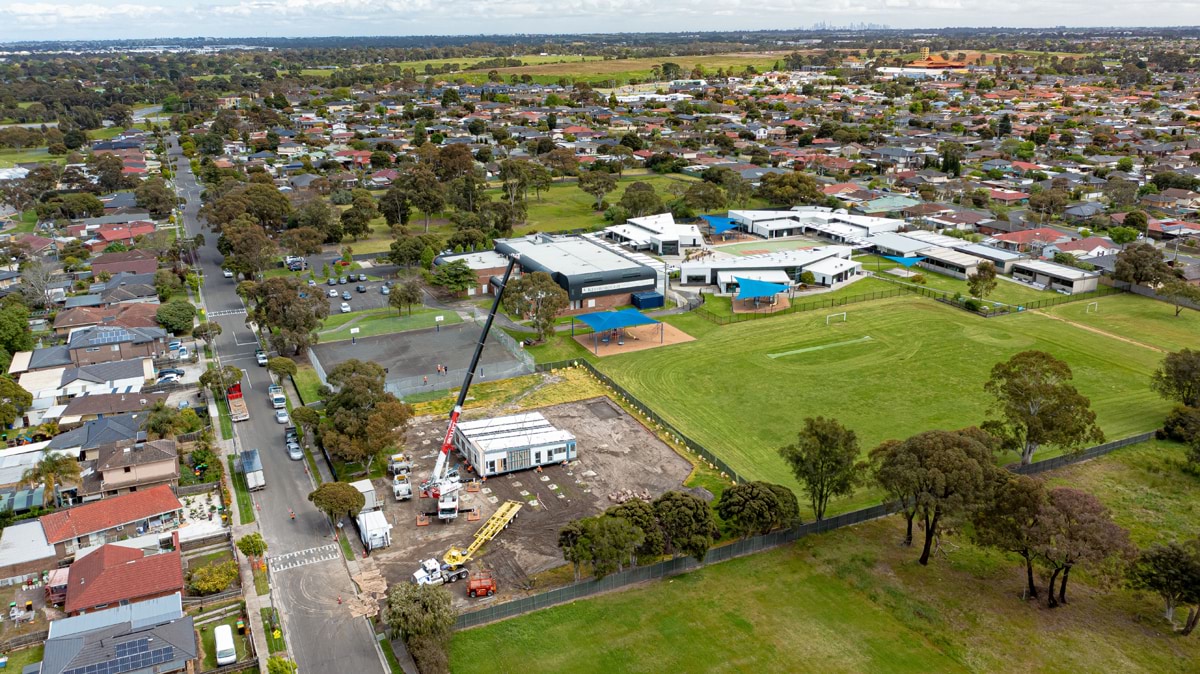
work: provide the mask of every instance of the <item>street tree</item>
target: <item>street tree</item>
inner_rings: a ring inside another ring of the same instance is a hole
[[[594,210],[599,211],[602,207],[604,196],[616,189],[618,181],[616,176],[610,173],[598,171],[587,171],[579,175],[578,185],[581,190],[595,198],[595,205]]]
[[[720,534],[707,503],[694,495],[670,490],[654,501],[655,514],[664,537],[667,552],[676,557],[683,553],[702,562],[708,550]]]
[[[1174,307],[1174,315],[1176,319],[1188,305],[1200,305],[1200,286],[1192,285],[1181,279],[1172,277],[1162,284],[1158,291],[1159,295],[1171,302]]]
[[[222,333],[222,329],[219,323],[215,321],[203,321],[193,328],[192,333],[193,337],[202,340],[207,346],[211,347],[216,338]]]
[[[313,503],[316,508],[326,514],[335,523],[343,517],[356,517],[365,504],[365,496],[354,487],[347,482],[325,482],[307,496],[308,500]]]
[[[665,541],[656,519],[653,506],[648,502],[636,498],[608,509],[605,514],[607,517],[623,518],[642,532],[643,540],[633,551],[633,555],[630,560],[631,566],[637,564],[639,560],[652,559],[663,554],[665,549]]]
[[[258,559],[263,557],[269,547],[259,532],[254,532],[241,537],[236,544],[238,549],[247,557],[253,559]]]
[[[569,301],[567,293],[546,272],[532,272],[510,280],[504,292],[504,305],[509,312],[524,317],[529,317],[540,341],[548,339],[554,332],[554,322],[560,312],[567,308]]]
[[[716,504],[716,511],[731,532],[744,538],[769,532],[779,518],[778,513],[780,506],[774,492],[757,482],[746,482],[726,488]]]
[[[294,406],[290,415],[293,422],[300,427],[302,433],[306,436],[310,434],[317,428],[321,420],[321,414],[316,410],[306,406]]]
[[[860,482],[867,468],[866,464],[857,461],[860,450],[855,432],[842,426],[837,420],[818,417],[805,419],[803,427],[798,433],[796,442],[781,448],[779,452],[807,494],[816,519],[822,520],[831,497],[849,495]]]
[[[281,245],[289,254],[296,256],[306,256],[320,254],[323,245],[326,241],[326,233],[313,227],[298,227],[284,232],[279,236]]]
[[[228,242],[229,258],[224,265],[228,268],[243,275],[254,276],[270,267],[274,262],[277,254],[275,245],[261,225],[247,218],[238,218],[222,228],[221,238]]]
[[[464,260],[459,259],[448,263],[437,266],[430,280],[431,284],[444,288],[448,291],[455,294],[463,293],[477,282],[476,274],[467,264]]]
[[[991,489],[987,500],[971,515],[975,540],[977,544],[1020,555],[1026,564],[1027,597],[1033,599],[1039,597],[1034,578],[1034,564],[1037,546],[1040,542],[1036,537],[1039,531],[1037,526],[1046,498],[1046,491],[1042,482],[1036,478],[999,471],[996,476],[997,484]]]
[[[447,638],[457,619],[450,594],[442,587],[433,585],[420,585],[409,583],[396,583],[389,588],[383,618],[385,623],[390,627],[392,638],[403,638],[407,642],[423,637]]]
[[[282,354],[287,352],[298,353],[317,341],[317,331],[329,312],[329,303],[322,294],[306,291],[297,279],[285,277],[272,277],[258,283],[245,284],[246,296],[252,306],[251,315],[256,322],[269,330],[268,339],[273,349]]]
[[[1079,490],[1065,487],[1049,489],[1036,525],[1037,552],[1051,572],[1047,587],[1047,601],[1050,608],[1067,603],[1067,584],[1071,570],[1076,566],[1098,568],[1105,562],[1131,559],[1136,551],[1129,539],[1129,532],[1113,522],[1109,511],[1095,496]]]
[[[995,289],[997,284],[997,275],[995,266],[990,262],[985,261],[979,264],[976,272],[968,275],[967,281],[970,294],[981,299],[992,293]]]
[[[283,656],[271,655],[267,662],[267,674],[295,674],[298,669],[298,665],[292,661]]]
[[[63,486],[81,485],[81,470],[79,462],[73,457],[50,449],[45,449],[39,460],[30,468],[23,472],[21,481],[31,489],[35,489],[39,485],[44,486],[43,505],[58,505],[60,501],[60,492]]]
[[[1096,414],[1090,407],[1090,401],[1070,383],[1073,375],[1069,365],[1046,352],[1031,350],[1018,353],[1007,361],[995,365],[983,389],[996,399],[990,410],[1000,418],[984,423],[985,428],[1002,442],[1005,449],[1019,451],[1022,465],[1029,465],[1039,446],[1048,445],[1074,450],[1086,442],[1104,443],[1104,434],[1096,423]]]
[[[199,376],[199,384],[213,391],[214,395],[220,398],[224,398],[229,387],[241,381],[244,373],[240,368],[230,365],[225,365],[218,368],[208,369]]]
[[[177,201],[176,195],[166,184],[161,177],[153,177],[141,183],[135,191],[135,200],[137,205],[148,210],[154,218],[164,218],[173,211]]]
[[[1176,401],[1187,407],[1200,408],[1200,349],[1196,350],[1185,348],[1178,352],[1168,353],[1159,367],[1152,375],[1151,387],[1164,398]]]
[[[1173,624],[1175,611],[1179,605],[1187,602],[1190,596],[1197,596],[1200,591],[1200,539],[1187,544],[1173,542],[1155,544],[1141,552],[1129,570],[1129,581],[1134,588],[1154,592],[1164,599],[1164,618]]]
[[[916,516],[921,519],[924,530],[924,543],[919,563],[927,566],[936,539],[947,521],[963,516],[985,496],[991,472],[998,469],[994,466],[991,449],[975,428],[958,431],[926,431],[897,443],[888,444],[888,452],[879,457],[878,468],[886,475],[903,474],[903,480],[910,485]]]
[[[824,200],[824,196],[821,192],[812,176],[799,172],[769,173],[761,178],[757,192],[759,196],[771,204],[779,206],[787,206],[816,203]]]
[[[1173,277],[1173,272],[1163,259],[1162,251],[1147,242],[1126,247],[1118,254],[1113,275],[1115,279],[1128,283],[1154,287],[1166,280]]]
[[[270,357],[266,366],[267,370],[279,378],[287,376],[293,376],[297,373],[298,369],[295,361],[290,358],[282,356]]]

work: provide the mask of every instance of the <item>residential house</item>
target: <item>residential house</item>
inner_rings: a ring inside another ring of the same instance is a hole
[[[183,506],[167,484],[57,511],[39,518],[48,543],[54,546],[59,559],[71,557],[79,548],[98,545],[127,536],[131,537],[159,531],[168,531],[177,528],[183,519]]]
[[[192,617],[183,613],[181,595],[177,593],[167,596],[123,605],[51,622],[38,674],[89,674],[102,671],[112,674],[175,674],[198,670],[199,643]]]
[[[125,440],[99,446],[94,450],[97,457],[93,464],[84,468],[82,482],[77,491],[82,501],[86,502],[142,490],[159,485],[177,486],[179,477],[179,464],[175,440],[160,439],[152,441]]]
[[[83,461],[95,460],[98,456],[98,448],[109,443],[134,442],[146,441],[146,434],[141,428],[146,413],[131,413],[106,417],[86,422],[78,427],[59,434],[50,439],[47,445],[47,450],[68,452]]]
[[[66,335],[77,329],[102,325],[130,328],[153,328],[158,326],[156,315],[160,304],[154,303],[131,303],[106,306],[88,306],[68,308],[57,312],[53,326],[56,335]]]
[[[1070,254],[1077,258],[1106,256],[1107,255],[1117,255],[1121,248],[1110,240],[1100,237],[1092,236],[1082,239],[1050,244],[1042,247],[1042,256],[1048,259],[1052,259],[1056,253]]]
[[[93,274],[98,275],[103,272],[115,275],[123,272],[133,274],[152,274],[158,269],[158,260],[154,254],[140,249],[122,252],[106,253],[92,259],[91,264]]]
[[[41,523],[36,520],[26,520],[5,527],[0,533],[0,578],[40,577],[43,571],[54,568],[58,563],[54,547],[47,542]],[[39,497],[35,504],[39,506],[43,503]]]
[[[136,237],[151,233],[156,230],[156,224],[150,221],[133,221],[133,222],[105,224],[100,226],[96,232],[97,240],[89,244],[89,248],[94,252],[101,251],[115,243],[120,243],[127,246],[132,246]]]
[[[109,305],[123,303],[158,303],[158,294],[155,284],[154,273],[145,273],[137,274],[126,272],[121,272],[111,277],[108,281],[93,283],[89,288],[89,295],[98,296],[100,305]]]
[[[76,365],[81,365],[149,357],[153,358],[167,352],[167,332],[160,328],[128,328],[113,326],[96,326],[76,331],[69,336],[66,346],[71,362]]]
[[[1040,255],[1043,248],[1048,245],[1069,241],[1071,237],[1051,228],[1045,227],[1011,232],[994,236],[992,241],[988,241],[999,247],[1020,252],[1027,252]]]
[[[64,610],[70,617],[108,608],[183,593],[184,583],[181,555],[177,545],[174,550],[149,555],[141,549],[111,544],[105,544],[73,563],[69,568]]]
[[[58,418],[60,428],[71,427],[85,422],[123,414],[129,414],[151,408],[160,401],[165,402],[169,394],[164,393],[137,392],[100,393],[76,396],[63,408]],[[110,364],[103,364],[95,367],[103,367]]]

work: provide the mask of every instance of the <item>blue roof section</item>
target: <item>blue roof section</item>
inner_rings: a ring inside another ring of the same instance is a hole
[[[733,229],[738,225],[731,218],[718,216],[706,215],[700,216],[708,222],[714,233],[719,234]]]
[[[641,325],[655,324],[659,322],[642,314],[634,309],[626,309],[621,311],[601,312],[587,314],[576,317],[597,332]]]
[[[911,257],[899,257],[886,255],[882,257],[898,263],[906,268],[910,268],[925,258],[921,256]]]
[[[786,285],[761,281],[753,279],[734,277],[734,279],[738,284],[738,292],[736,299],[772,298],[777,294],[789,290]]]

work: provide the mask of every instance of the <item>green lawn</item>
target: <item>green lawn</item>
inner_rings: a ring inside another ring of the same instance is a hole
[[[200,628],[203,651],[203,670],[216,669],[215,637],[213,632],[218,625],[229,625],[232,629],[238,661],[246,659],[248,651],[246,642],[249,636],[242,636],[237,633],[236,623],[241,614],[234,614],[221,620],[203,624]]]
[[[256,517],[253,501],[245,481],[245,476],[235,468],[235,456],[229,456],[228,459],[230,480],[233,484],[239,512],[239,522],[243,525],[253,523]]]
[[[294,382],[300,395],[302,403],[307,404],[314,402],[320,399],[318,392],[321,382],[315,370],[310,366],[301,366],[293,377]]]
[[[389,307],[349,313],[332,315],[326,319],[319,333],[322,342],[327,342],[347,340],[353,337],[363,338],[379,335],[435,327],[438,322],[434,319],[438,316],[443,316],[442,325],[450,325],[463,322],[458,314],[452,311],[432,309],[414,309],[411,315],[406,312],[401,316],[396,310]],[[359,328],[359,333],[352,335],[349,331],[354,328]]]
[[[847,306],[848,322],[825,325],[825,312],[807,312],[719,327],[695,342],[600,359],[597,366],[654,408],[684,432],[713,451],[744,476],[799,487],[775,450],[791,441],[804,416],[834,416],[857,432],[864,452],[888,438],[901,438],[927,429],[976,425],[985,419],[989,400],[982,389],[992,365],[1024,350],[1041,348],[1070,363],[1077,387],[1091,399],[1100,424],[1110,438],[1123,437],[1157,427],[1171,405],[1149,390],[1148,381],[1161,355],[1041,315],[1027,314],[999,319],[983,319],[919,297],[902,297]],[[839,511],[877,502],[878,494],[864,490],[831,506]]]
[[[5,654],[8,658],[6,668],[7,671],[14,672],[21,672],[25,666],[32,664],[41,662],[44,654],[44,645],[40,644],[35,646],[12,652]]]
[[[1100,589],[1083,573],[1071,575],[1071,603],[1053,611],[1019,599],[1024,570],[1016,558],[977,548],[955,535],[926,568],[916,563],[918,550],[897,545],[902,535],[902,519],[895,517],[800,540],[793,545],[715,565],[691,573],[454,634],[450,662],[455,672],[735,672],[760,671],[867,672],[1193,672],[1200,653],[1200,640],[1175,636],[1161,618],[1161,600],[1151,594],[1131,592],[1120,585]],[[1153,540],[1133,532],[1138,544],[1196,531],[1199,479],[1183,485],[1177,467],[1164,474],[1167,449],[1148,442],[1052,476],[1095,492],[1113,510],[1118,523],[1136,525],[1146,506],[1170,508],[1172,516],[1144,523],[1148,532],[1161,523],[1171,533]],[[1168,485],[1176,497],[1171,501],[1138,495]],[[1036,581],[1044,588],[1046,576],[1039,568]]]
[[[1151,300],[1132,294],[1121,294],[1099,298],[1089,313],[1088,302],[1068,303],[1044,310],[1049,314],[1106,332],[1122,336],[1146,344],[1173,351],[1187,347],[1200,348],[1200,311],[1185,309],[1176,317],[1174,313],[1174,306],[1169,303]]]
[[[65,157],[49,155],[47,148],[32,148],[23,150],[9,149],[0,149],[0,168],[11,168],[19,163],[40,162],[46,162],[61,163],[65,162]]]
[[[995,291],[987,295],[986,300],[1008,304],[1019,305],[1037,300],[1051,299],[1060,296],[1057,292],[1046,290],[1038,290],[1027,285],[999,278],[997,278]],[[922,274],[926,280],[925,288],[944,291],[951,294],[960,293],[965,297],[971,297],[966,281],[920,268],[914,266],[913,271]],[[895,277],[884,272],[883,276],[903,282],[909,282],[907,278]],[[864,270],[868,267],[864,262]]]
[[[885,293],[895,293],[898,286],[875,278],[863,277],[851,284],[830,292],[819,292],[797,293],[792,300],[793,304],[810,306],[815,304],[832,302],[846,298],[857,298],[864,295],[880,292]],[[732,306],[733,296],[721,296],[706,294],[704,307],[698,310],[703,311],[722,317],[728,317],[733,316]]]
[[[559,232],[608,226],[601,214],[593,210],[595,198],[579,189],[577,181],[570,179],[565,180],[560,178],[539,199],[531,193],[527,202],[528,223],[515,229],[516,236],[534,232]],[[606,195],[605,200],[611,204],[616,204],[629,186],[635,182],[646,182],[653,186],[666,203],[675,198],[667,189],[671,186],[694,182],[698,179],[682,175],[631,174],[627,172],[619,182],[616,190]],[[500,189],[493,189],[488,192],[500,199]]]

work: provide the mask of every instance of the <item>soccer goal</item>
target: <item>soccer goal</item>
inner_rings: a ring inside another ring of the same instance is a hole
[[[1096,313],[1100,312],[1099,311],[1098,301],[1092,301],[1087,304],[1085,310],[1085,314]]]
[[[839,313],[831,314],[826,317],[826,326],[830,325],[832,319],[834,319],[840,316],[841,318],[841,322],[847,322],[847,312],[841,312]]]

